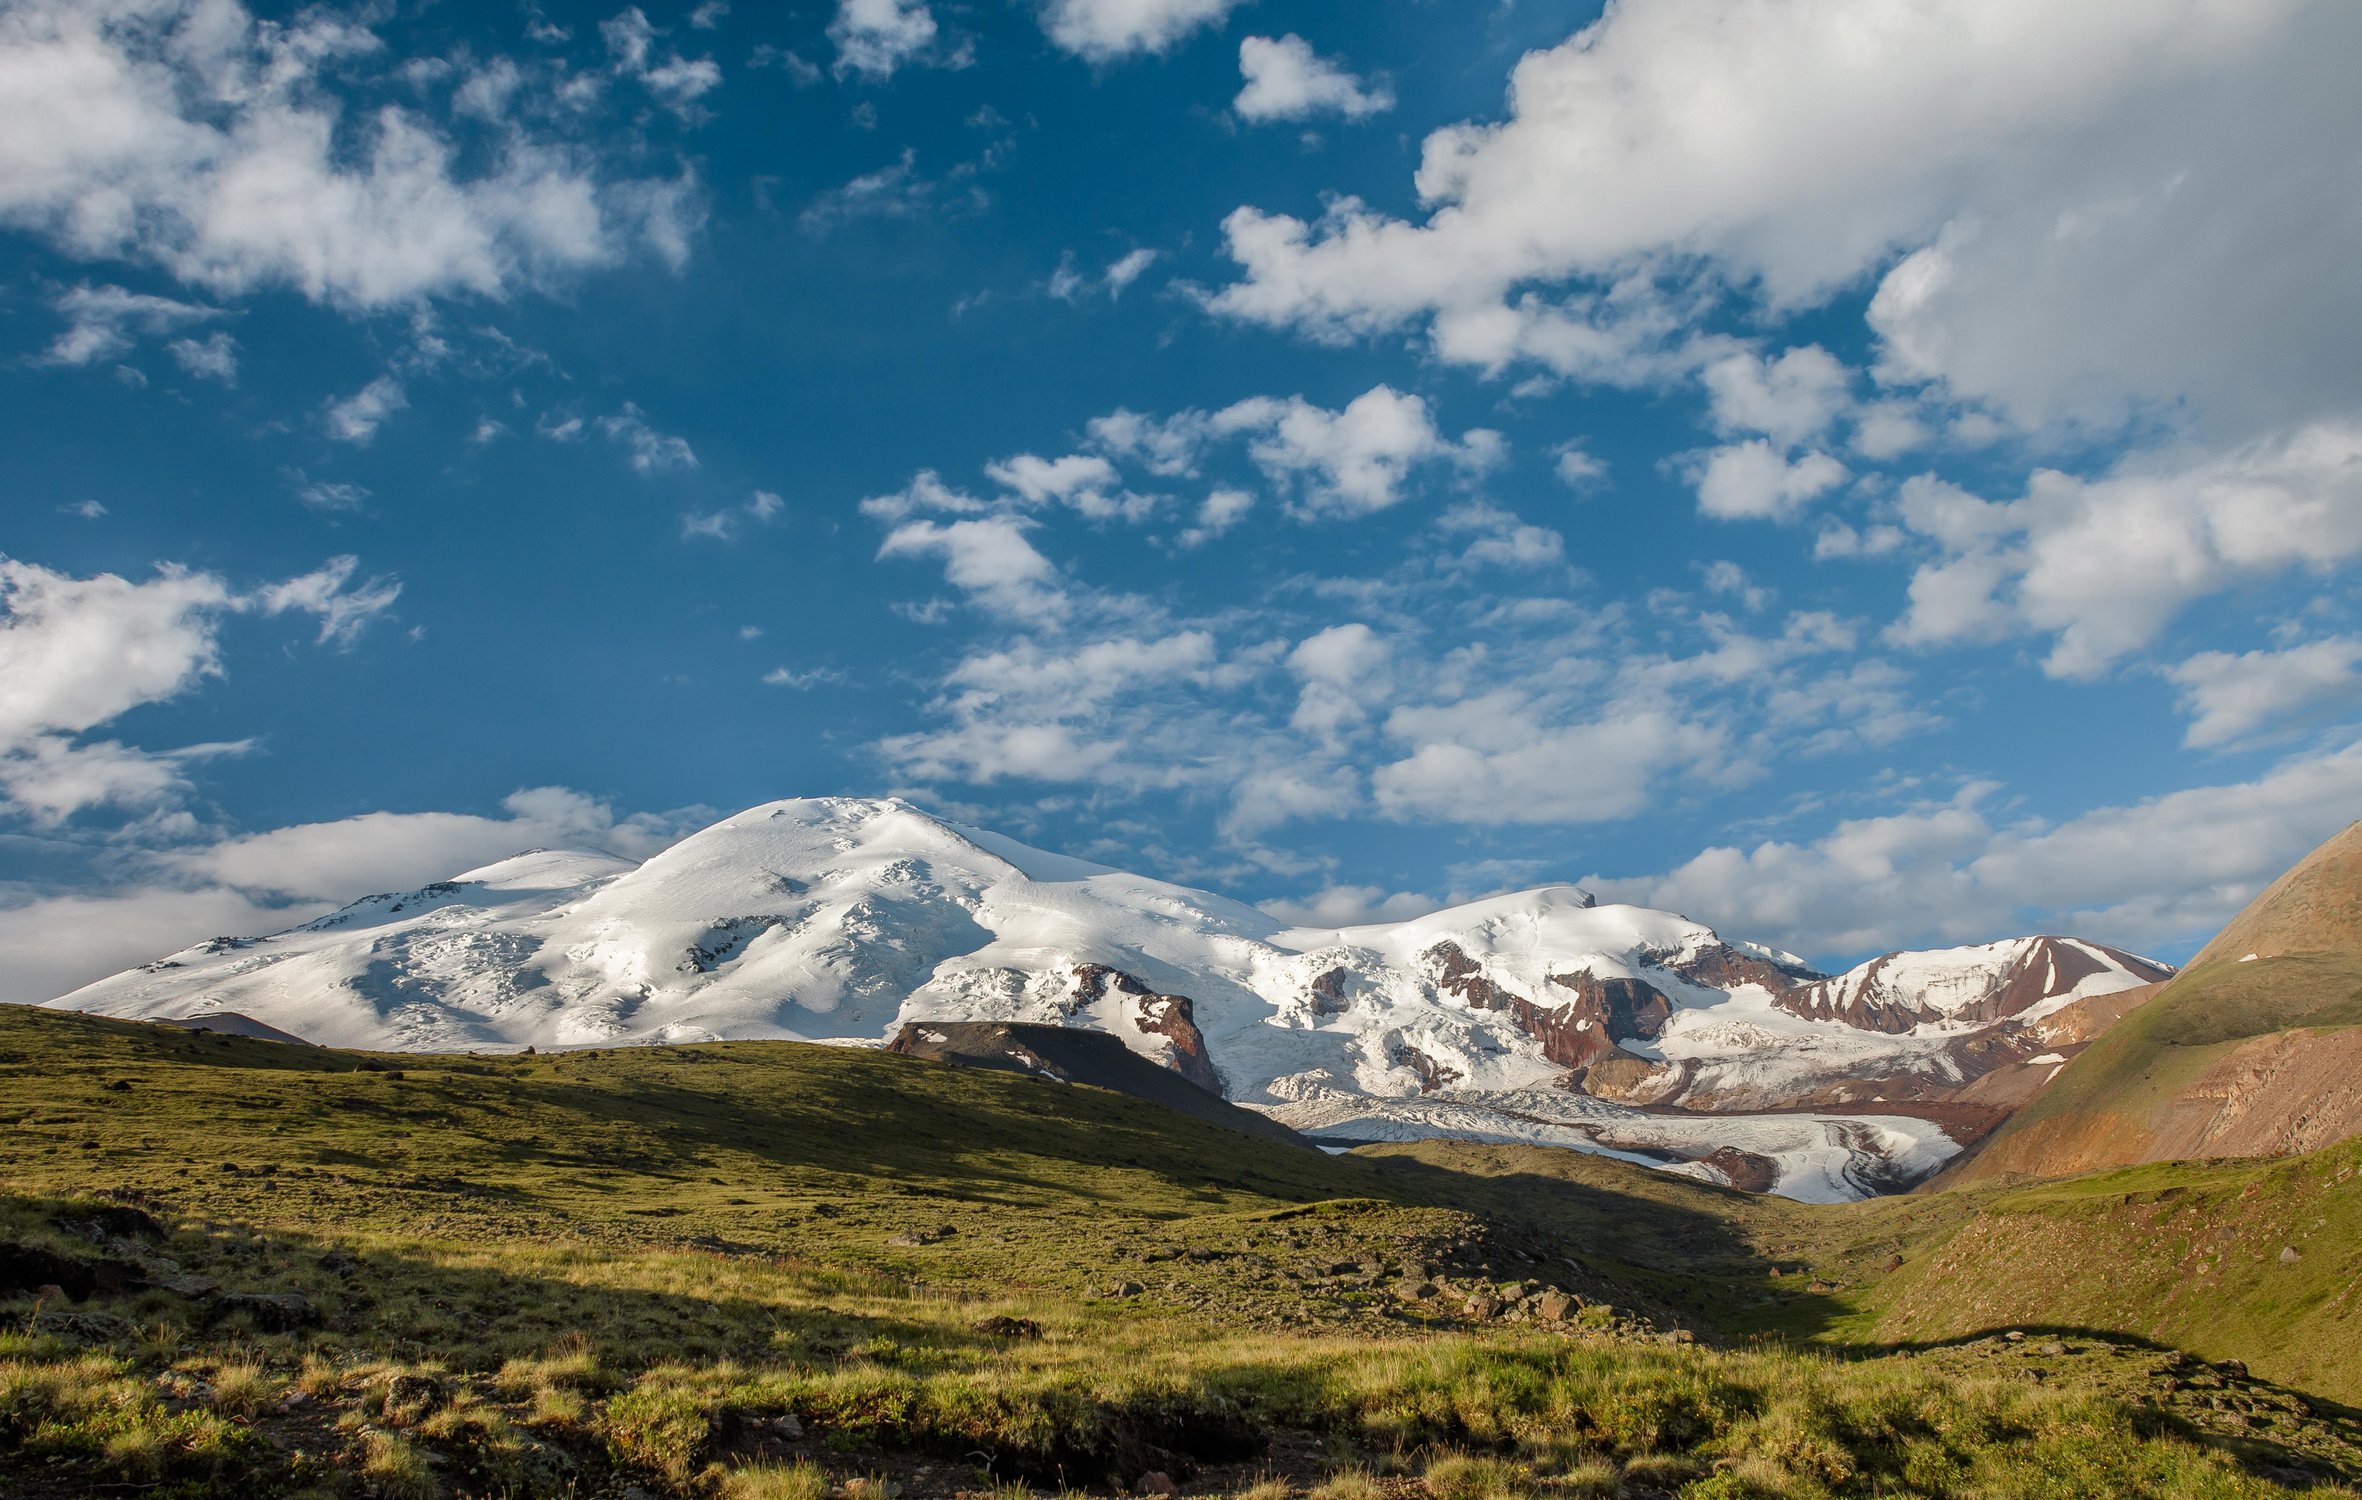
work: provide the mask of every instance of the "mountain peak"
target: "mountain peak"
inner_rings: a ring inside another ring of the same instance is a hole
[[[2343,951],[2362,948],[2362,822],[2354,823],[2323,843],[2259,894],[2191,960],[2191,969],[2215,961],[2278,957],[2297,953]]]

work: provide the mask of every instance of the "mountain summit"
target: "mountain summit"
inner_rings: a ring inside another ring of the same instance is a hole
[[[2001,1117],[1966,1092],[2028,1069],[2045,1078],[2081,1040],[2077,1008],[2165,977],[2164,968],[2096,944],[2042,937],[1880,959],[1831,979],[1772,947],[1725,939],[1700,922],[1555,886],[1486,898],[1400,924],[1294,930],[1237,901],[1041,850],[889,800],[825,798],[769,803],[724,820],[638,865],[595,851],[534,851],[410,892],[373,896],[278,936],[216,939],[86,987],[52,1004],[111,1016],[178,1020],[231,1011],[323,1044],[397,1050],[581,1046],[782,1037],[879,1046],[923,1022],[1044,1024],[1097,1030],[1208,1091],[1336,1141],[1451,1136],[1578,1146],[1718,1181],[1818,1199],[1856,1196],[1916,1181]]]

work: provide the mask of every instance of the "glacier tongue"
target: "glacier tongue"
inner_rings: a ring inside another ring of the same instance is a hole
[[[782,1037],[879,1046],[909,1021],[1041,1022],[1106,1030],[1146,1057],[1314,1133],[1362,1141],[1438,1134],[1578,1146],[1807,1199],[1854,1196],[1914,1181],[1959,1149],[1928,1120],[1870,1110],[1883,1093],[1796,1112],[1813,1094],[1867,1080],[1905,1100],[1962,1082],[1954,1021],[1971,949],[1824,981],[1778,950],[1723,940],[1699,922],[1554,887],[1489,898],[1399,924],[1291,931],[1250,906],[947,823],[898,800],[808,799],[766,804],[726,819],[638,865],[595,851],[532,851],[415,891],[373,897],[271,938],[214,940],[88,986],[51,1004],[115,1017],[177,1019],[234,1011],[331,1046],[420,1051]],[[2076,999],[2139,983],[2128,956],[2079,943],[2068,957],[2072,993],[2047,994],[2027,953],[1999,953],[2035,1020]],[[1635,1107],[1717,1095],[1780,1114],[1672,1114]],[[1917,1006],[1944,1024],[1881,1031],[1858,1024],[1865,994],[1881,1018]],[[1907,990],[1921,976],[1944,1006]]]

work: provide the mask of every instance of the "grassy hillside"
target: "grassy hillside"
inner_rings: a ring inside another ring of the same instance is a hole
[[[1919,1240],[1979,1223],[1983,1195],[1817,1212],[1568,1153],[1429,1143],[1333,1158],[1173,1116],[1120,1095],[859,1052],[768,1043],[519,1058],[374,1058],[0,1007],[0,1494],[555,1496],[880,1499],[1113,1486],[1338,1500],[1542,1496],[2343,1494],[2362,1470],[2362,1428],[2292,1391],[2126,1341],[1973,1339],[1890,1357],[1797,1349],[1898,1316]]]
[[[1936,1341],[2010,1325],[2122,1330],[2215,1359],[2241,1358],[2278,1381],[2351,1400],[2362,1399],[2362,1141],[2305,1156],[2261,1161],[2160,1163],[2008,1191],[1951,1195],[1956,1220],[1929,1236],[1862,1300],[1866,1316],[1846,1323],[1843,1334],[1904,1341]]]
[[[1973,1154],[1943,1175],[1938,1187],[2025,1177],[2057,1177],[2097,1168],[2185,1158],[2261,1156],[2318,1149],[2362,1132],[2362,823],[2322,844],[2258,896],[2197,955],[2190,967],[2098,1039]]]

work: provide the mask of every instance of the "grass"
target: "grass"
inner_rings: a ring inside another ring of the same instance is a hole
[[[1049,1495],[1168,1477],[1189,1492],[1349,1500],[1523,1496],[2338,1494],[2362,1469],[2356,1429],[2339,1411],[2121,1339],[2021,1346],[1987,1338],[1892,1354],[1857,1347],[1934,1285],[1929,1252],[1997,1211],[1991,1194],[1815,1212],[1570,1153],[1432,1143],[1330,1158],[1230,1134],[1101,1091],[776,1042],[523,1058],[367,1058],[0,1007],[0,1248],[309,1300],[316,1322],[131,1284],[62,1302],[0,1287],[0,1493],[45,1500],[110,1488],[171,1497],[650,1495],[732,1500]],[[1594,1304],[1573,1324],[1471,1321],[1457,1298],[1507,1282],[1566,1286]]]

